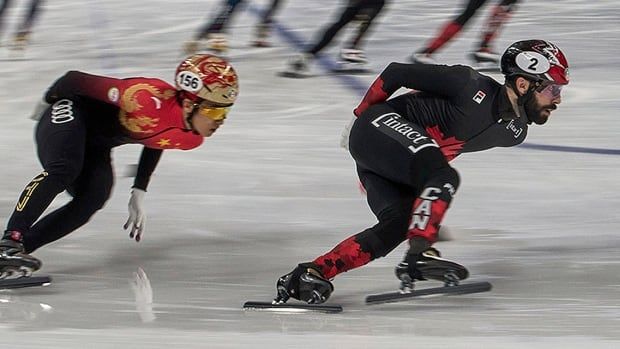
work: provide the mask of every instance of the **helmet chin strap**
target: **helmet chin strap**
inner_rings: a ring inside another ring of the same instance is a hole
[[[193,124],[193,118],[195,114],[198,109],[199,104],[195,103],[194,103],[191,111],[185,119],[190,128],[194,134],[199,135],[201,134],[195,129],[195,128]]]
[[[176,96],[178,104],[179,103],[183,108],[183,102],[185,99],[190,100],[193,104],[192,110],[191,111],[184,119],[184,120],[189,126],[193,133],[197,135],[201,135],[200,134],[195,128],[193,124],[193,117],[198,108],[199,104],[194,102],[187,96],[185,91],[178,91]]]
[[[527,113],[525,106],[526,104],[534,99],[534,93],[540,85],[540,81],[535,81],[529,80],[530,84],[526,92],[522,95],[518,95],[518,90],[516,84],[516,79],[510,82],[511,89],[512,88],[518,96],[517,99],[517,108],[518,108],[517,112],[520,116],[524,116],[528,119],[528,124],[531,124],[533,121]]]

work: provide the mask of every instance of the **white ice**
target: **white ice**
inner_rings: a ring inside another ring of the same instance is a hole
[[[245,312],[240,308],[245,300],[269,300],[274,294],[275,279],[302,261],[312,260],[345,238],[375,223],[358,188],[352,160],[338,145],[340,132],[373,76],[331,76],[317,66],[318,77],[304,80],[289,80],[274,76],[298,49],[290,38],[312,39],[346,1],[285,1],[277,18],[273,49],[249,48],[258,10],[270,1],[254,1],[230,23],[231,61],[240,74],[241,95],[224,127],[197,151],[165,153],[147,194],[148,221],[143,241],[137,244],[122,229],[131,182],[126,169],[137,161],[140,146],[124,146],[114,151],[117,180],[113,197],[91,222],[68,237],[35,252],[45,265],[41,272],[55,278],[51,287],[0,291],[0,348],[11,348],[475,348],[620,348],[619,195],[620,131],[619,111],[620,1],[555,0],[523,2],[496,42],[499,51],[515,40],[540,37],[558,43],[571,62],[571,83],[563,93],[563,102],[546,126],[532,127],[526,144],[557,146],[566,151],[546,151],[524,146],[463,155],[453,163],[462,176],[462,186],[444,222],[453,241],[436,244],[444,255],[469,266],[473,279],[493,282],[494,290],[485,294],[420,300],[383,306],[364,306],[364,295],[395,289],[393,267],[402,256],[403,246],[385,258],[337,277],[331,302],[341,304],[345,310],[339,315]],[[69,69],[120,77],[137,76],[159,77],[171,82],[183,45],[214,10],[217,0],[88,1],[47,1],[34,31],[32,44],[21,56],[7,50],[5,46],[28,1],[17,2],[6,19],[0,51],[0,208],[7,219],[24,185],[40,171],[32,139],[34,122],[27,117],[51,82]],[[465,1],[391,1],[367,41],[367,54],[376,73],[391,61],[406,61]],[[476,43],[489,5],[463,33],[437,56],[440,61],[452,64],[468,62],[466,56]],[[339,46],[331,46],[325,59],[333,60]],[[68,199],[63,195],[52,206],[57,207]]]

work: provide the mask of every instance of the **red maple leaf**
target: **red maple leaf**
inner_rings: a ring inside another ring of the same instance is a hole
[[[431,137],[435,140],[440,147],[440,149],[448,161],[450,161],[460,154],[460,152],[463,147],[465,142],[458,139],[454,137],[446,137],[440,129],[438,125],[431,127],[427,127],[426,130]]]

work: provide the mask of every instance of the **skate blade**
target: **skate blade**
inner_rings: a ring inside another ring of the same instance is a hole
[[[47,286],[51,284],[52,280],[51,276],[32,276],[28,277],[22,277],[10,279],[6,279],[0,280],[0,289],[10,289],[30,287]]]
[[[340,74],[359,75],[372,74],[375,72],[371,69],[367,68],[335,68],[330,71],[334,74]]]
[[[309,78],[313,76],[312,74],[306,73],[301,73],[289,71],[280,71],[282,72],[278,72],[276,75],[281,77],[290,78],[300,79]]]
[[[458,295],[485,292],[492,290],[492,285],[488,282],[477,282],[473,283],[462,284],[455,286],[447,286],[430,288],[414,290],[408,293],[401,293],[400,291],[394,292],[390,292],[372,295],[367,296],[365,301],[367,305],[379,304],[397,302],[407,300],[414,298],[431,297],[437,296]]]
[[[500,66],[496,63],[480,63],[475,65],[471,67],[475,70],[479,72],[495,73],[499,73],[502,71],[501,70]]]
[[[272,43],[270,42],[255,40],[256,41],[252,41],[250,44],[251,47],[260,48],[269,48],[273,47]]]
[[[243,306],[243,310],[253,310],[274,312],[281,313],[308,313],[312,312],[329,313],[339,313],[343,311],[342,306],[338,305],[313,304],[297,303],[276,303],[266,302],[246,301]]]

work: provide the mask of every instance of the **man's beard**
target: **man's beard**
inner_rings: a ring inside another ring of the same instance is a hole
[[[548,121],[548,115],[543,115],[544,110],[554,110],[558,107],[554,104],[543,106],[539,106],[536,102],[536,98],[530,98],[525,103],[524,107],[528,120],[542,126],[544,124]]]

